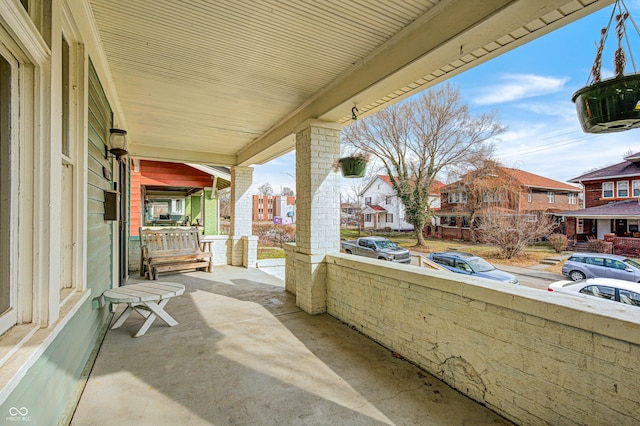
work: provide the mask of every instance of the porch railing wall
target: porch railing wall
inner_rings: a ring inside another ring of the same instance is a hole
[[[621,424],[640,423],[637,403],[640,399],[640,365],[640,323],[637,319],[638,308],[614,304],[604,315],[599,303],[524,287],[486,281],[435,271],[336,254],[327,257],[327,309],[329,314],[343,321],[472,398],[518,424]]]

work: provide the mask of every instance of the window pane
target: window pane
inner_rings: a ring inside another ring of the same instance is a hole
[[[633,292],[621,289],[620,292],[620,301],[623,303],[635,306],[640,306],[640,294]]]
[[[9,273],[10,267],[10,223],[11,199],[10,176],[11,116],[12,89],[11,84],[11,64],[0,56],[0,207],[0,253],[0,313],[7,311],[10,307],[10,277]]]
[[[61,150],[63,155],[69,157],[69,115],[70,111],[69,106],[69,84],[70,78],[69,74],[70,70],[69,57],[69,45],[64,37],[62,37],[62,145]]]

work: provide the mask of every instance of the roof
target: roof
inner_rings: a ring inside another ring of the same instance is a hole
[[[379,174],[370,180],[370,182],[362,189],[361,194],[368,190],[374,182],[378,179],[382,180],[385,183],[390,187],[392,187],[391,176]],[[431,185],[430,195],[440,195],[440,189],[446,185],[438,180],[434,180]],[[414,181],[410,180],[409,183],[413,188],[414,185]],[[397,177],[393,177],[397,182]]]
[[[635,217],[640,218],[640,204],[638,200],[634,199],[614,202],[604,205],[577,210],[566,211],[557,213],[557,215],[568,217],[595,218],[631,217]]]
[[[504,167],[499,168],[514,178],[524,186],[537,188],[548,189],[566,190],[580,193],[581,189],[568,183],[562,182],[538,175],[525,171],[517,169]]]
[[[580,182],[594,180],[600,180],[610,178],[623,177],[640,176],[640,163],[635,162],[635,158],[639,153],[625,158],[634,159],[634,161],[625,160],[625,161],[593,171],[584,174],[575,178],[569,180],[569,182]]]
[[[530,188],[536,188],[576,192],[580,192],[581,189],[571,184],[558,181],[532,173],[518,169],[510,168],[501,166],[497,166],[497,169],[505,173],[513,178],[522,186]],[[463,181],[462,179],[447,185],[446,184],[446,189],[452,189],[457,187]],[[480,173],[484,172],[481,170],[470,172],[470,174]]]
[[[384,207],[377,205],[367,205],[364,209],[363,207],[362,212],[365,213],[368,211],[372,211],[375,213],[381,212],[385,212],[387,211]]]

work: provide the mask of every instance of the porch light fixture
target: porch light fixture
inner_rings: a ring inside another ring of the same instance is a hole
[[[115,156],[116,160],[120,161],[121,157],[128,155],[126,136],[127,132],[125,130],[117,129],[110,129],[109,144],[109,152]]]

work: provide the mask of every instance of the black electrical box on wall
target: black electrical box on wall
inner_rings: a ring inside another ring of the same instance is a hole
[[[118,220],[118,199],[119,195],[118,191],[112,190],[104,190],[104,221],[114,220]]]

